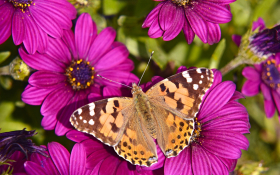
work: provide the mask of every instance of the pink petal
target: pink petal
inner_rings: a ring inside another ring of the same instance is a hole
[[[186,40],[188,44],[191,44],[195,36],[195,34],[190,25],[187,19],[185,17],[184,21],[183,32]]]
[[[236,91],[235,92],[230,100],[230,101],[234,101],[242,98],[245,98],[244,94],[240,93],[242,92]]]
[[[102,143],[91,135],[89,135],[90,139],[85,140],[81,142],[84,146],[86,153],[87,157],[89,157],[93,152],[98,151],[102,151],[100,152],[104,151],[105,147],[104,149],[104,144]],[[107,148],[109,148],[108,146]]]
[[[64,40],[60,39],[61,38],[56,39],[49,37],[49,39],[48,48],[46,53],[54,59],[60,62],[62,62],[66,64],[66,65],[70,65],[72,58],[71,53],[67,46],[63,41]]]
[[[122,63],[121,62],[117,68],[116,66],[116,70],[127,71],[132,71],[134,68],[134,62],[130,59],[125,59]]]
[[[83,13],[78,19],[76,24],[75,31],[75,39],[76,47],[78,54],[79,58],[83,59],[87,58],[89,49],[93,41],[97,34],[97,27],[95,23],[92,20],[90,15],[86,13]]]
[[[202,119],[209,114],[213,113],[221,108],[227,103],[234,93],[236,88],[236,86],[233,82],[229,81],[225,81],[216,86],[209,94],[206,98],[201,109],[199,113],[198,119],[200,120]]]
[[[207,25],[205,21],[201,17],[200,15],[196,13],[196,11],[192,9],[187,8],[186,7],[185,12],[186,17],[192,28],[192,29],[197,36],[203,41],[201,42],[207,43],[208,33]]]
[[[96,64],[96,65],[94,66],[97,73],[102,71],[103,70],[110,70],[111,68],[119,66],[119,64],[123,62],[128,57],[129,53],[129,52],[125,46],[121,46],[117,47],[107,53],[102,57],[100,59]]]
[[[261,79],[261,75],[257,70],[252,67],[245,67],[242,71],[242,75],[249,80],[256,81],[260,80]]]
[[[266,28],[265,23],[263,19],[259,17],[258,20],[253,22],[252,27],[252,31],[255,31],[259,26],[259,29],[260,31]]]
[[[38,88],[28,85],[23,92],[21,96],[23,102],[26,103],[30,105],[41,105],[43,101],[49,93],[50,93],[55,89],[44,89]]]
[[[205,174],[212,174],[211,171],[211,164],[207,154],[205,150],[199,145],[195,143],[193,143],[192,146],[192,150],[191,154],[192,158],[192,166],[194,175],[200,175],[202,171]]]
[[[265,100],[267,100],[271,101],[272,99],[271,95],[271,91],[270,86],[269,88],[266,84],[262,83],[260,84],[260,88]]]
[[[158,15],[161,8],[164,3],[165,5],[165,2],[162,2],[158,4],[148,15],[142,25],[142,28],[146,28],[151,26],[154,20],[158,20]]]
[[[73,148],[71,153],[70,162],[70,175],[84,174],[86,169],[85,164],[86,166],[86,153],[84,148],[82,144],[76,143]]]
[[[43,71],[38,71],[32,74],[29,79],[28,81],[31,85],[36,87],[39,88],[44,88],[42,89],[48,88],[52,88],[50,89],[56,88],[60,84],[65,82],[66,80],[66,76],[62,74],[54,72],[48,71],[47,71],[41,70]]]
[[[12,23],[11,23],[14,11],[13,5],[10,3],[6,3],[2,5],[1,4],[0,9],[1,13],[0,14],[0,44],[4,43],[9,37],[11,35],[11,31]]]
[[[222,5],[226,5],[234,2],[237,0],[207,0],[210,2],[216,3]]]
[[[35,163],[30,161],[26,161],[24,164],[25,169],[26,173],[28,173],[30,175],[36,175],[40,174],[41,175],[47,175],[46,170],[45,172],[44,168],[39,165]]]
[[[107,157],[111,157],[112,155],[104,149],[103,150],[99,150],[94,152],[90,155],[88,156],[87,161],[86,168],[93,169],[99,162],[103,162]],[[107,166],[110,165],[109,163]]]
[[[112,156],[110,156],[106,158],[105,159],[102,163],[100,167],[99,172],[100,175],[105,174],[103,175],[111,174],[115,174],[118,166],[119,166],[119,165],[121,161],[120,162],[119,158]]]
[[[81,141],[89,139],[91,138],[89,134],[83,133],[74,129],[72,130],[68,132],[67,131],[66,137],[71,140],[75,142],[83,142]]]
[[[55,126],[57,122],[56,114],[58,113],[53,113],[55,114],[46,115],[44,116],[41,122],[41,126],[45,129],[43,130],[51,130],[55,129]]]
[[[41,8],[35,5],[34,7],[34,5],[29,8],[30,9],[30,13],[36,22],[35,26],[36,25],[39,25],[41,29],[51,36],[55,38],[61,38],[63,35],[63,31],[62,29],[56,20],[53,19],[52,14],[51,16],[47,10],[46,12],[44,8]]]
[[[221,31],[219,25],[220,24],[216,24],[209,22],[206,21],[208,28],[208,44],[213,45],[211,44],[218,43],[220,41],[221,35]]]
[[[62,39],[69,49],[73,57],[73,58],[77,58],[78,56],[76,51],[75,42],[75,38],[74,34],[72,30],[64,30],[64,33]]]
[[[40,163],[41,167],[43,167],[45,172],[48,172],[48,174],[59,175],[59,173],[55,166],[50,157],[46,158],[46,157],[38,153],[33,153],[30,158],[32,162]],[[49,155],[48,152],[45,152],[45,153]]]
[[[210,153],[208,153],[209,161],[210,159],[212,169],[212,173],[213,175],[228,174],[228,172],[227,167],[223,164],[224,163],[220,160],[214,155]]]
[[[39,38],[38,30],[39,30],[37,25],[36,23],[30,14],[26,11],[26,13],[23,13],[23,15],[25,22],[25,36],[23,40],[24,45],[28,53],[33,54],[36,52],[39,43],[38,42],[38,36]]]
[[[69,169],[70,155],[68,151],[65,147],[60,144],[56,142],[50,142],[52,143],[48,143],[48,147],[49,153],[60,174],[69,174]]]
[[[272,94],[274,102],[277,108],[278,114],[280,111],[280,99],[279,95],[276,91],[272,91]]]
[[[62,84],[63,85],[59,86],[47,96],[41,108],[41,114],[44,116],[48,116],[53,114],[57,114],[69,101],[73,96],[74,94],[73,90],[69,87]]]
[[[184,25],[184,22],[185,18],[183,8],[179,7],[176,8],[176,13],[175,13],[176,15],[174,19],[173,18],[173,23],[171,27],[164,32],[163,39],[165,41],[169,41],[175,38],[181,31]]]
[[[26,64],[34,69],[39,70],[47,70],[61,73],[65,73],[66,65],[52,58],[45,54],[40,54],[37,52],[34,54],[28,54],[24,48],[22,47],[19,48],[19,53],[21,57]]]
[[[93,65],[100,60],[99,59],[111,49],[111,46],[114,41],[116,36],[116,32],[113,28],[109,27],[106,28],[100,32],[94,40],[90,48],[88,56],[88,61],[90,61],[92,65]]]
[[[242,36],[238,35],[232,35],[232,39],[237,46],[239,47],[241,43]]]
[[[108,86],[105,86],[103,89],[103,94],[104,98],[117,97],[122,95],[122,93],[120,89],[120,88]]]
[[[48,47],[48,41],[49,35],[48,37],[47,33],[45,33],[42,29],[38,27],[38,32],[37,30],[38,34],[38,41],[39,45],[38,43],[38,49],[37,47],[38,52],[43,53],[45,53]]]
[[[255,81],[247,80],[244,84],[241,91],[244,95],[249,96],[254,96],[258,94],[260,90],[260,81]]]
[[[183,174],[192,174],[192,170],[191,165],[192,165],[191,156],[191,151],[190,147],[187,147],[186,149],[181,152],[178,156],[169,158],[166,159],[164,167],[164,174],[172,175]]]
[[[161,9],[160,8],[159,17],[159,22],[162,30],[166,31],[167,30],[172,26],[174,19],[176,15],[176,5],[171,2],[168,1],[164,4],[163,5]]]
[[[162,36],[164,32],[160,27],[159,24],[159,20],[157,19],[155,20],[154,20],[151,26],[148,31],[148,33],[149,37],[153,38],[157,38]]]
[[[121,162],[118,167],[116,173],[116,175],[125,175],[123,174],[128,175],[134,175],[134,170],[130,170],[127,165],[128,164],[127,161],[121,161]]]
[[[104,77],[108,77],[112,80],[115,81],[128,85],[132,83],[137,83],[139,81],[138,77],[131,73],[124,71],[115,71],[112,70],[108,71],[100,72],[99,74]],[[99,78],[101,77],[96,77],[95,81],[103,85],[118,87],[122,87],[122,85]]]
[[[273,117],[275,113],[275,105],[273,101],[271,100],[264,100],[264,108],[266,116],[269,118]]]
[[[25,21],[20,8],[17,8],[14,13],[13,17],[12,26],[13,26],[12,28],[12,32],[13,40],[15,45],[18,45],[22,43],[25,35],[25,28],[24,21]]]
[[[237,163],[237,159],[228,159],[220,157],[218,157],[227,167],[228,171],[230,172],[234,171],[235,168]]]

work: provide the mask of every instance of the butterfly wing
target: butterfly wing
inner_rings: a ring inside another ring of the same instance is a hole
[[[132,98],[122,97],[114,97],[116,98],[111,98],[98,101],[90,103],[78,109],[74,112],[70,118],[71,124],[78,130],[92,135],[104,143],[110,146],[116,145],[120,140],[123,134],[126,125],[128,120],[132,116],[130,112],[132,108],[133,100]]]
[[[180,117],[186,119],[191,119],[195,117],[199,110],[202,99],[206,92],[211,86],[213,84],[214,76],[212,70],[204,68],[196,68],[179,73],[163,80],[155,85],[146,92],[150,99],[152,103],[156,103],[158,106],[162,106],[163,108]]]
[[[174,157],[178,155],[183,149],[189,145],[191,137],[193,133],[194,129],[194,119],[186,120],[182,119],[182,118],[177,116],[169,111],[159,106],[156,106],[152,105],[152,112],[154,117],[155,117],[157,125],[157,142],[159,145],[162,151],[165,155],[167,157]]]
[[[117,146],[114,147],[115,151],[122,157],[131,163],[135,165],[140,165],[149,167],[150,166],[158,161],[157,152],[155,143],[145,127],[141,118],[137,113],[135,110],[135,113],[133,117],[131,117],[124,131],[124,133],[120,141]]]

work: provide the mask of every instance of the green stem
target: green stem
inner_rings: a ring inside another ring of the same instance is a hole
[[[240,56],[238,56],[231,61],[225,66],[221,69],[221,72],[223,76],[238,66],[244,63],[244,58]]]
[[[8,66],[1,67],[0,70],[0,75],[10,75],[10,65],[6,65]]]

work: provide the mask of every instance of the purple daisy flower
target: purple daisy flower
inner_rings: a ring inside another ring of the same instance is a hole
[[[161,1],[149,14],[141,27],[145,28],[149,27],[148,35],[152,38],[157,38],[162,36],[164,41],[168,41],[173,39],[179,34],[182,29],[188,44],[191,44],[194,38],[195,34],[202,40],[202,42],[211,44],[219,42],[221,35],[219,24],[224,23],[231,21],[232,16],[229,5],[231,3],[236,1],[234,0],[171,0],[153,0],[156,1]]]
[[[66,137],[71,140],[80,143],[85,147],[87,160],[86,166],[88,174],[117,174],[115,175],[128,174],[134,175],[141,174],[163,174],[163,170],[162,168],[165,158],[164,154],[163,154],[157,145],[158,162],[150,167],[144,167],[133,165],[117,155],[113,148],[106,145],[102,143],[93,137],[87,134],[74,130],[67,132]]]
[[[86,170],[86,151],[84,145],[79,143],[75,144],[72,150],[71,155],[70,154],[66,148],[60,144],[56,142],[52,142],[48,144],[46,153],[50,156],[47,158],[39,154],[35,153],[32,154],[30,160],[25,162],[24,165],[25,170],[27,175],[36,175],[40,174],[44,175],[63,174],[63,175],[76,174],[85,174]]]
[[[38,71],[32,74],[28,80],[29,84],[22,94],[22,100],[26,103],[32,105],[42,105],[40,113],[44,116],[41,124],[45,130],[51,130],[55,128],[56,135],[63,135],[72,127],[69,121],[69,119],[74,110],[88,103],[101,98],[101,87],[110,87],[112,89],[121,87],[121,85],[108,81],[97,76],[97,74],[118,82],[126,84],[134,82],[138,82],[138,78],[130,72],[134,68],[133,63],[128,57],[129,53],[126,47],[122,43],[114,42],[116,35],[115,31],[112,27],[105,28],[102,32],[97,35],[97,29],[96,25],[92,20],[89,14],[82,14],[77,21],[74,35],[71,30],[64,30],[64,35],[62,39],[57,39],[49,38],[49,48],[45,54],[36,52],[35,54],[29,55],[22,46],[19,50],[21,57],[30,67]]]
[[[191,144],[176,157],[172,158],[166,159],[164,169],[165,174],[186,174],[190,175],[195,174],[227,174],[235,169],[237,160],[241,155],[241,149],[247,149],[249,145],[247,138],[242,134],[249,133],[250,125],[248,115],[245,107],[236,101],[238,99],[244,97],[240,92],[235,91],[236,87],[234,83],[229,81],[223,82],[221,80],[221,73],[218,71],[214,71],[214,83],[205,96],[200,110],[196,119],[196,125]],[[181,68],[181,71],[185,70]]]
[[[23,43],[28,53],[34,54],[37,49],[41,54],[45,52],[48,46],[49,41],[48,35],[54,38],[61,38],[63,35],[63,29],[71,30],[72,24],[72,19],[76,18],[77,10],[68,1],[64,0],[0,0],[0,44],[6,41],[12,33],[14,44],[17,45]]]
[[[247,80],[244,84],[242,88],[242,93],[247,96],[255,96],[261,91],[264,97],[264,109],[267,117],[272,117],[275,113],[276,108],[278,112],[278,116],[280,113],[280,53],[279,53],[274,56],[272,56],[261,64],[255,64],[254,67],[245,67],[242,72],[243,76],[248,79]]]

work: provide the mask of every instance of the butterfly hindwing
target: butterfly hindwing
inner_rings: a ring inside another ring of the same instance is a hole
[[[148,90],[146,93],[149,96],[150,100],[162,106],[166,109],[170,111],[174,114],[182,118],[189,119],[194,118],[199,110],[200,105],[203,97],[208,89],[210,88],[213,83],[214,77],[212,70],[204,68],[197,68],[182,72],[167,78],[158,83]]]
[[[132,98],[120,97],[114,97],[116,98],[111,98],[98,101],[90,103],[76,110],[72,115],[70,119],[71,124],[78,130],[87,133],[91,134],[104,143],[110,146],[116,145],[120,140],[122,136],[126,124],[129,120],[132,102],[133,102]]]
[[[119,155],[128,161],[135,165],[150,166],[158,161],[157,152],[155,143],[145,127],[141,118],[137,112],[135,112],[134,116],[132,116],[125,128],[123,135],[120,142],[114,148],[118,155]]]

